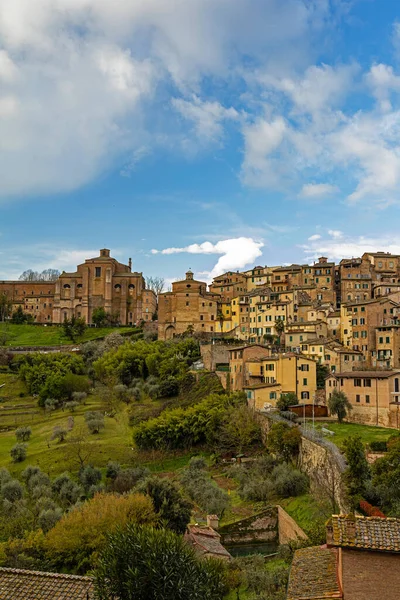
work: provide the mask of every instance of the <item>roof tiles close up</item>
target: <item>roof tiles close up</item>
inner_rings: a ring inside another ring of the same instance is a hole
[[[85,577],[52,573],[6,568],[0,568],[0,600],[94,600],[93,580],[89,577]]]

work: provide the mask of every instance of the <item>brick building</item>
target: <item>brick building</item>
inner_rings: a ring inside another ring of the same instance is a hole
[[[153,291],[147,290],[142,273],[132,272],[130,258],[127,266],[110,257],[110,250],[102,248],[98,257],[88,259],[72,273],[63,272],[55,282],[5,281],[0,282],[0,293],[5,293],[11,298],[14,310],[21,306],[24,312],[31,315],[36,323],[61,323],[72,316],[83,317],[88,324],[92,323],[92,315],[95,308],[102,307],[110,314],[114,314],[122,325],[134,324],[142,319],[150,321],[157,308],[157,298]]]
[[[216,332],[216,325],[219,315],[220,295],[207,291],[207,283],[195,280],[192,271],[187,271],[185,279],[172,283],[172,291],[160,294],[158,306],[158,333],[159,339],[165,340],[184,333],[191,327],[195,333],[203,333],[212,334]]]
[[[326,600],[335,598],[339,600],[397,600],[399,596],[400,582],[400,572],[398,568],[400,559],[400,519],[391,518],[365,517],[350,515],[333,515],[327,526],[327,545],[300,549],[295,552],[291,568],[287,596],[287,600]]]

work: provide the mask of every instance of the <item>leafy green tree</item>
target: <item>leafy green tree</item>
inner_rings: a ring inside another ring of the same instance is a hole
[[[376,497],[370,498],[374,503],[379,500],[387,514],[400,518],[400,434],[395,434],[388,440],[387,445],[388,451],[385,456],[377,460],[372,467],[372,478],[373,492]]]
[[[102,327],[108,324],[108,315],[104,308],[105,307],[98,307],[93,310],[92,315],[92,321],[96,326],[97,327]]]
[[[149,496],[152,499],[155,511],[164,524],[170,529],[178,533],[184,533],[190,520],[192,507],[191,503],[184,499],[180,491],[175,484],[167,479],[162,479],[158,477],[149,477],[141,482],[137,487],[137,491]]]
[[[328,406],[330,411],[332,415],[337,415],[339,423],[342,423],[348,412],[352,410],[352,406],[347,397],[342,391],[334,390],[328,400]]]
[[[17,310],[12,313],[11,323],[16,324],[22,324],[27,323],[32,321],[33,319],[31,315],[28,315],[23,311],[22,306],[18,306]]]
[[[326,365],[317,363],[316,367],[317,383],[317,389],[325,389],[325,380],[328,375],[329,375],[330,371],[329,367]]]
[[[23,498],[24,492],[23,488],[20,482],[14,479],[7,482],[2,486],[1,490],[1,494],[2,498],[9,501],[13,503]]]
[[[27,445],[23,443],[16,443],[11,449],[10,454],[13,462],[16,463],[21,462],[25,460],[27,455]]]
[[[366,486],[371,477],[370,467],[366,458],[365,450],[360,436],[351,436],[343,441],[343,445],[346,461],[348,466],[344,474],[344,479],[346,483],[349,494],[352,497],[362,496],[365,492]]]
[[[284,412],[289,410],[290,406],[296,405],[298,404],[298,400],[296,394],[293,392],[288,392],[290,393],[282,394],[276,403],[276,406],[280,411]]]
[[[67,429],[61,426],[55,426],[52,433],[51,440],[58,440],[59,443],[62,443],[65,439],[68,433]]]
[[[101,553],[95,573],[95,586],[99,600],[107,600],[112,597],[128,600],[210,600],[221,600],[227,591],[224,581],[224,567],[221,561],[200,561],[182,537],[169,530],[157,529],[130,524],[123,530],[121,529],[111,535],[104,549]]]
[[[12,301],[8,294],[4,292],[0,294],[0,321],[4,321],[10,316],[12,309]]]
[[[104,416],[101,412],[97,411],[93,411],[85,413],[85,419],[89,432],[93,434],[99,434],[100,430],[104,428],[105,424],[104,423]]]
[[[32,432],[31,427],[27,426],[22,426],[18,428],[17,429],[15,433],[17,441],[22,442],[30,441],[28,440],[30,439]]]
[[[279,340],[279,344],[281,344],[281,338],[283,333],[285,329],[285,323],[283,320],[279,319],[275,322],[275,327]]]
[[[94,467],[90,465],[85,466],[79,474],[79,478],[82,485],[87,492],[92,486],[95,486],[101,482],[102,476],[100,469]]]
[[[86,329],[86,323],[84,317],[77,317],[76,318],[74,314],[70,319],[65,318],[63,324],[63,332],[65,336],[69,339],[74,342],[79,338],[82,337]]]
[[[218,435],[215,437],[219,448],[234,450],[238,453],[242,453],[245,449],[261,443],[261,426],[255,415],[254,411],[250,409],[246,404],[238,407],[232,407],[228,409],[225,416],[222,421]]]
[[[274,452],[284,460],[288,462],[293,459],[298,455],[301,438],[301,433],[297,427],[290,428],[286,423],[274,423],[271,428],[268,437],[268,445],[273,453]]]

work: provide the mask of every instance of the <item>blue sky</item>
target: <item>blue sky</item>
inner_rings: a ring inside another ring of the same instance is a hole
[[[131,255],[134,268],[148,275],[162,275],[168,281],[178,278],[190,267],[205,280],[228,269],[244,269],[256,264],[279,264],[311,261],[323,254],[336,261],[369,250],[385,250],[400,253],[399,226],[400,176],[400,9],[397,0],[118,0],[0,0],[0,278],[14,278],[27,268],[68,270],[106,246],[124,263]]]

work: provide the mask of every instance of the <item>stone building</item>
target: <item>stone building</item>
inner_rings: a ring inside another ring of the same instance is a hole
[[[92,323],[93,310],[101,306],[110,314],[114,315],[121,325],[131,325],[142,320],[150,320],[157,309],[157,299],[155,293],[146,289],[142,273],[132,272],[131,258],[126,266],[110,256],[110,250],[102,249],[99,256],[87,259],[84,264],[78,265],[76,272],[69,273],[63,272],[55,282],[0,281],[0,293],[4,292],[10,296],[15,311],[20,305],[24,312],[30,314],[37,323],[61,323],[72,316],[83,317],[88,324]]]
[[[207,291],[207,283],[193,279],[193,274],[189,269],[184,280],[172,283],[172,291],[159,294],[158,311],[158,336],[162,341],[184,333],[190,328],[196,333],[214,334],[216,330],[216,325],[219,315],[220,295]]]

